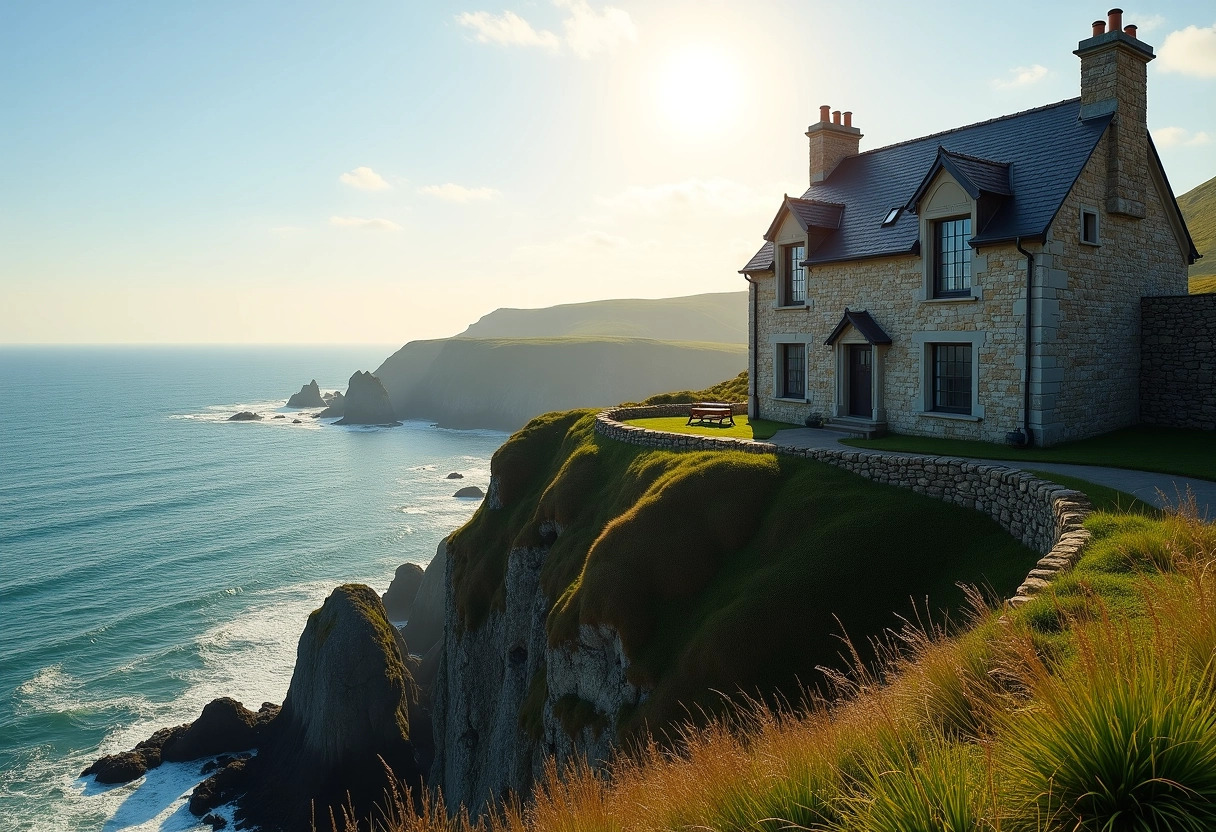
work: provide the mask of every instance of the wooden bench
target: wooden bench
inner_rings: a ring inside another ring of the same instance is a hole
[[[698,424],[704,424],[708,422],[715,422],[720,426],[730,425],[735,426],[731,404],[726,403],[710,402],[691,403],[687,425],[693,425],[694,421]]]

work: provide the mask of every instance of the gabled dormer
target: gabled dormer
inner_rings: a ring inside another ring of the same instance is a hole
[[[972,242],[1001,210],[1012,195],[1008,164],[950,151],[939,145],[935,158],[904,208],[918,216],[924,279],[920,299],[930,301],[974,300],[982,297],[980,287],[974,282]]]
[[[832,234],[839,228],[844,209],[842,204],[809,199],[800,199],[786,195],[764,238],[772,247],[773,265],[777,280],[777,305],[781,307],[805,305],[806,300],[807,258]]]

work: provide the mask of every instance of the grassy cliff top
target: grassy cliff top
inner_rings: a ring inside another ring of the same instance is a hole
[[[551,642],[574,639],[580,624],[609,624],[621,634],[634,680],[653,689],[653,695],[628,720],[630,728],[670,724],[692,707],[720,704],[720,694],[743,691],[796,696],[800,684],[816,684],[823,678],[818,666],[840,666],[844,631],[859,644],[900,623],[896,613],[912,614],[914,601],[938,614],[958,611],[965,600],[957,582],[986,585],[1008,595],[1038,557],[981,514],[868,480],[814,461],[738,452],[677,453],[643,449],[603,439],[594,433],[592,411],[575,411],[542,415],[512,437],[495,455],[492,466],[503,508],[484,506],[451,540],[456,601],[465,626],[476,628],[503,602],[503,578],[512,548],[550,546],[540,580],[553,605],[548,623]]]
[[[1202,258],[1190,267],[1191,293],[1206,292],[1216,292],[1216,176],[1177,198],[1182,211],[1191,235]]]

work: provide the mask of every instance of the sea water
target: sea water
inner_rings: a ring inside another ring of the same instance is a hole
[[[256,709],[263,701],[281,702],[290,682],[296,644],[308,615],[339,582],[365,582],[382,592],[401,562],[428,563],[441,539],[472,516],[478,502],[451,496],[460,485],[488,485],[490,455],[507,437],[493,431],[450,431],[415,422],[396,428],[338,427],[281,407],[287,396],[315,376],[323,389],[342,389],[355,369],[374,369],[391,348],[0,348],[0,826],[1,830],[196,829],[183,801],[201,777],[199,763],[168,764],[127,786],[99,787],[76,776],[97,755],[127,749],[159,728],[191,720],[215,696],[230,695]],[[238,409],[268,414],[261,422],[227,422]]]

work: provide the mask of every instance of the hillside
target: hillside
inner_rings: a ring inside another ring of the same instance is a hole
[[[638,400],[667,390],[706,388],[746,369],[747,351],[743,344],[676,342],[622,338],[561,337],[557,338],[460,338],[410,342],[384,361],[375,373],[387,389],[397,418],[433,420],[446,427],[515,430],[540,413],[577,407],[613,405],[628,400]]]
[[[1216,176],[1179,197],[1178,202],[1196,246],[1203,258],[1190,267],[1189,274],[1192,293],[1216,292]]]
[[[593,433],[594,411],[546,414],[513,436],[494,456],[488,498],[471,521],[450,538],[446,639],[434,706],[437,754],[431,780],[451,801],[480,806],[488,794],[527,788],[550,753],[565,761],[575,753],[602,760],[614,743],[668,728],[701,709],[718,710],[724,694],[797,699],[803,686],[824,684],[823,666],[842,668],[842,628],[861,646],[913,611],[913,598],[936,617],[965,606],[960,580],[1011,593],[1038,557],[981,513],[872,481],[812,460],[730,451],[675,453],[614,442]],[[477,726],[478,742],[466,736],[470,725]]]
[[[459,337],[476,338],[537,338],[571,336],[619,337],[661,340],[745,344],[747,339],[747,291],[658,299],[617,299],[562,305],[539,309],[502,308],[488,314],[467,328]]]

